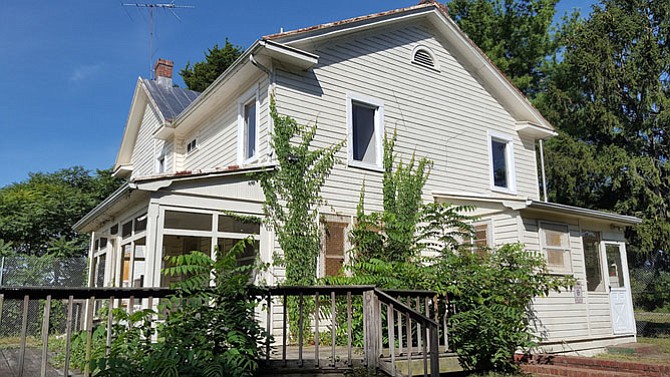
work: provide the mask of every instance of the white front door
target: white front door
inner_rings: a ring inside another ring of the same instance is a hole
[[[606,282],[609,286],[610,292],[610,303],[612,316],[613,334],[629,334],[635,332],[635,325],[630,294],[629,283],[627,273],[627,263],[622,257],[624,256],[623,243],[613,242],[605,242],[606,266],[607,275]]]

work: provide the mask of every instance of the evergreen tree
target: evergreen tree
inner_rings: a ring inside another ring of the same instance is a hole
[[[451,0],[447,5],[451,16],[458,25],[487,55],[496,66],[526,95],[532,99],[541,88],[546,64],[556,53],[559,47],[557,35],[551,27],[558,0]]]
[[[232,45],[226,37],[225,45],[222,49],[216,43],[205,55],[205,60],[195,63],[192,67],[188,61],[186,67],[179,71],[188,89],[195,91],[202,92],[236,61],[243,51],[241,47]]]
[[[574,29],[565,35],[565,49],[562,62],[555,67],[547,86],[547,92],[539,97],[537,103],[541,111],[564,135],[549,141],[547,151],[547,166],[549,170],[550,198],[556,201],[588,207],[604,209],[642,217],[645,222],[629,233],[632,249],[648,253],[670,250],[670,164],[670,84],[670,3],[665,1],[641,0],[603,0],[594,9],[589,18],[578,23]]]

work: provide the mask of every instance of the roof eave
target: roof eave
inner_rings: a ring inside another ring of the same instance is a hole
[[[608,221],[621,225],[628,226],[632,226],[641,224],[643,220],[637,217],[633,216],[624,215],[596,210],[561,204],[534,200],[530,200],[527,204],[526,208],[530,210],[536,210],[556,213],[557,212],[572,215]]]
[[[111,206],[126,195],[131,192],[135,188],[129,183],[125,183],[90,211],[72,226],[72,229],[78,232],[80,232],[93,220],[100,215]]]

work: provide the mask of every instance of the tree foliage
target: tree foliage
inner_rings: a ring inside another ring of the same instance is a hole
[[[231,44],[226,37],[225,45],[221,48],[216,44],[206,52],[204,61],[198,62],[191,66],[190,61],[186,63],[186,66],[179,72],[188,88],[195,91],[202,92],[235,62],[243,52],[242,48]]]
[[[18,253],[40,256],[49,253],[67,256],[86,253],[87,236],[77,234],[71,227],[103,199],[119,187],[121,181],[111,176],[111,170],[99,170],[94,174],[81,167],[76,166],[51,173],[31,173],[26,181],[16,183],[0,188],[0,239],[11,244],[12,250]]]
[[[565,36],[563,60],[553,71],[545,93],[538,100],[538,107],[565,135],[550,141],[547,146],[547,161],[551,200],[587,207],[605,209],[644,218],[644,223],[628,233],[633,250],[648,253],[670,249],[669,195],[670,191],[670,139],[668,135],[670,120],[670,2],[646,0],[603,0],[595,6],[589,18],[580,22]]]
[[[407,164],[397,160],[394,150],[396,139],[395,132],[392,137],[384,139],[383,150],[383,166],[384,170],[383,181],[383,212],[366,214],[364,208],[364,199],[365,187],[362,188],[357,209],[356,224],[352,232],[353,255],[362,260],[378,259],[403,262],[416,255],[417,247],[417,226],[421,215],[423,187],[428,177],[431,164],[426,158],[422,158],[417,162],[414,155]]]
[[[451,16],[459,26],[487,55],[496,66],[527,96],[532,97],[541,89],[547,63],[554,57],[559,47],[557,35],[552,26],[558,0],[450,0],[447,5]]]

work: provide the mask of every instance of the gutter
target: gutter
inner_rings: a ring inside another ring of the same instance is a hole
[[[641,224],[643,220],[637,217],[607,212],[562,204],[532,200],[526,202],[526,209],[531,209],[577,215],[611,221],[631,225],[636,225]]]
[[[118,200],[127,194],[136,189],[136,185],[129,183],[125,183],[99,204],[90,211],[83,217],[72,226],[73,230],[77,231],[93,219],[106,210]]]
[[[584,208],[557,203],[547,202],[520,197],[506,197],[467,193],[454,193],[434,191],[431,194],[436,198],[485,203],[498,203],[514,211],[533,210],[554,213],[560,213],[575,216],[579,216],[613,222],[629,226],[641,224],[643,220],[637,217]]]

